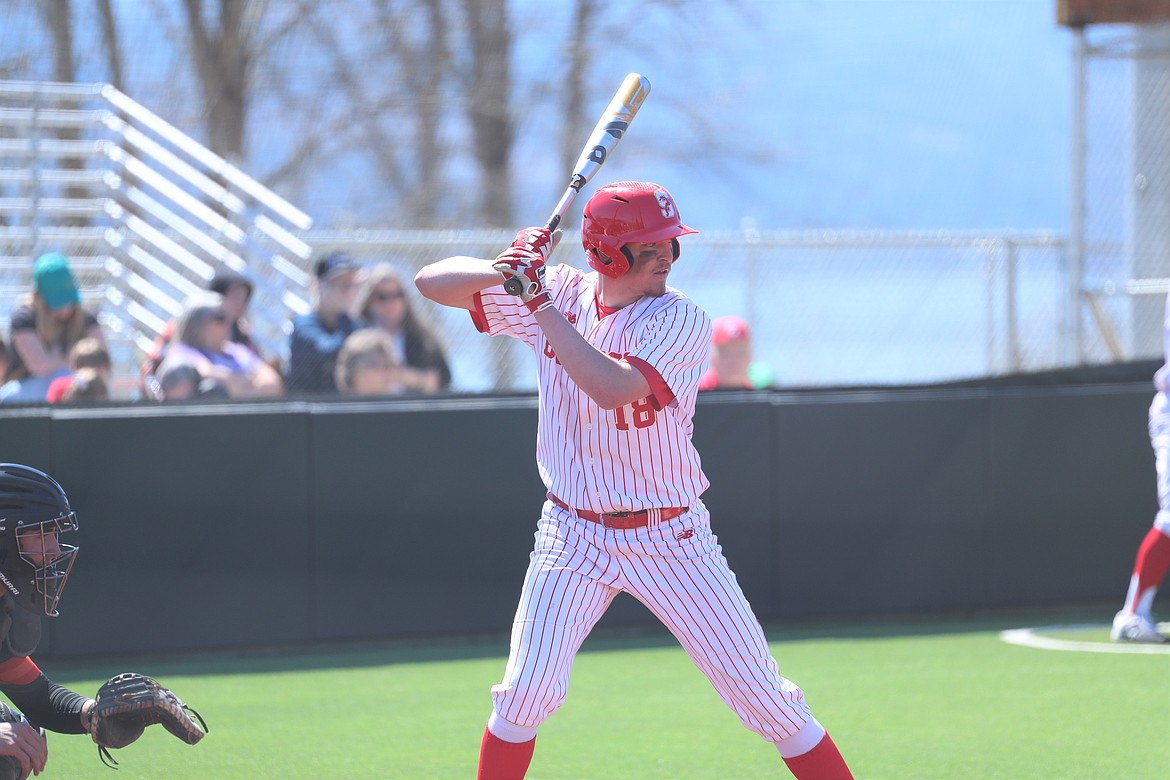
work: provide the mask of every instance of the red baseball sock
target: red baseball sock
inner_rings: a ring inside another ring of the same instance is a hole
[[[508,742],[497,737],[485,728],[480,753],[477,780],[523,780],[534,752],[535,738],[523,743]]]
[[[1131,588],[1131,597],[1127,602],[1126,609],[1131,612],[1139,612],[1139,606],[1151,588],[1156,590],[1170,569],[1170,538],[1156,527],[1149,530],[1138,550],[1133,575],[1137,580],[1136,587]],[[1150,599],[1145,599],[1147,605]]]
[[[853,780],[853,777],[838,749],[827,732],[813,749],[799,756],[782,759],[797,780]]]

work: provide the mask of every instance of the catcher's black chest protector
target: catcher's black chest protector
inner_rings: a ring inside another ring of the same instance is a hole
[[[28,657],[38,646],[42,630],[40,616],[18,605],[9,593],[5,593],[0,601],[0,652],[12,657]]]

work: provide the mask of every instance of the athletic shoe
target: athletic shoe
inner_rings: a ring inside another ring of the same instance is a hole
[[[1131,614],[1121,610],[1115,617],[1112,625],[1111,638],[1113,642],[1164,643],[1170,642],[1170,638],[1159,633],[1150,617],[1138,614]]]

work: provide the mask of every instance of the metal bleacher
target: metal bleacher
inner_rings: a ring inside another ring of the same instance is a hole
[[[287,338],[284,328],[291,315],[309,310],[309,246],[296,235],[310,228],[310,217],[110,85],[0,81],[0,321],[6,324],[11,311],[31,289],[31,268],[36,257],[51,250],[66,254],[78,280],[84,305],[94,311],[103,325],[115,367],[113,395],[133,397],[139,364],[158,334],[179,311],[186,296],[204,288],[218,269],[231,269],[249,275],[255,286],[250,312],[255,338],[271,354],[280,355]]]

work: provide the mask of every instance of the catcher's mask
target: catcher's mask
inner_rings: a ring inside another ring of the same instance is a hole
[[[615,278],[624,275],[632,265],[632,257],[625,245],[631,243],[654,243],[670,239],[675,260],[680,254],[679,236],[699,232],[682,223],[678,210],[670,193],[660,185],[648,182],[624,181],[600,187],[590,199],[583,210],[582,239],[589,265],[603,275]]]
[[[0,581],[17,603],[27,609],[53,617],[59,614],[57,606],[77,553],[78,547],[60,543],[59,534],[77,529],[76,517],[62,488],[53,478],[38,470],[18,464],[0,463]]]

